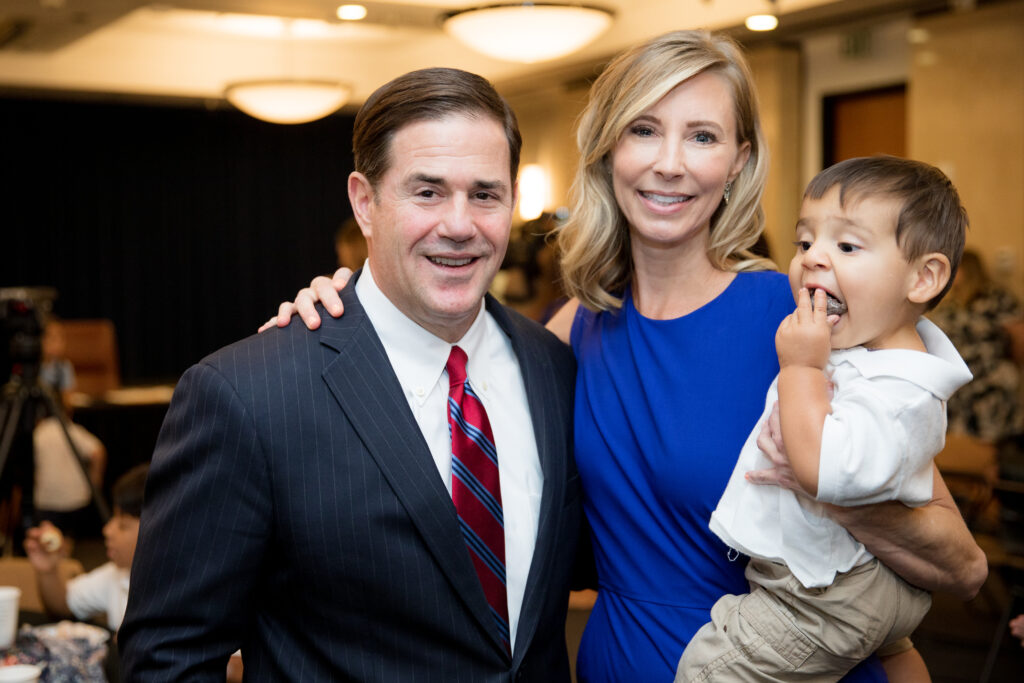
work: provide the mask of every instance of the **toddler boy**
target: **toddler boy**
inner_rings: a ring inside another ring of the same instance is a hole
[[[751,558],[746,571],[752,592],[740,596],[726,595],[713,606],[710,621],[694,636],[679,663],[676,680],[836,680],[871,653],[892,654],[912,647],[908,637],[930,608],[930,596],[900,579],[823,511],[822,503],[852,506],[896,499],[911,507],[925,504],[932,498],[933,458],[944,446],[946,399],[972,376],[954,347],[938,328],[921,316],[947,293],[962,253],[968,221],[955,188],[944,174],[927,164],[893,157],[873,157],[846,160],[818,174],[807,187],[796,231],[797,252],[788,271],[798,308],[780,324],[775,341],[781,370],[768,392],[764,414],[743,447],[736,467],[709,525],[729,546]],[[813,499],[779,487],[755,485],[745,480],[745,473],[772,467],[756,442],[777,400],[785,450],[798,483]]]

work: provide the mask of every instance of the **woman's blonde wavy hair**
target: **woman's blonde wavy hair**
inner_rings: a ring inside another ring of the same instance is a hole
[[[618,309],[622,303],[621,294],[634,276],[628,226],[614,196],[609,157],[625,128],[676,86],[702,72],[716,72],[724,78],[733,93],[738,143],[750,142],[750,157],[733,184],[729,203],[722,202],[712,217],[707,256],[716,268],[733,271],[774,269],[774,264],[749,252],[764,228],[764,215],[760,205],[768,167],[767,151],[760,127],[757,104],[749,68],[739,47],[730,39],[703,30],[670,32],[631,49],[615,58],[596,80],[578,124],[577,137],[580,161],[572,187],[572,214],[558,234],[564,285],[568,294],[593,311]]]

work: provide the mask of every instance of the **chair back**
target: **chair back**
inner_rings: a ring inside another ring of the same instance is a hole
[[[26,557],[0,557],[0,585],[19,587],[21,594],[19,607],[21,611],[42,613],[46,611],[39,593],[35,571]],[[84,572],[83,566],[79,560],[71,558],[61,559],[58,569],[62,577],[67,580]]]
[[[76,390],[92,396],[99,397],[106,391],[120,387],[120,377],[116,331],[112,321],[108,319],[63,319],[62,323],[66,339],[66,357],[74,367],[76,379]]]

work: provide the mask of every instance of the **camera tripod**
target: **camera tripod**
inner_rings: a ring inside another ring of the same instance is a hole
[[[71,436],[69,419],[49,388],[40,383],[33,371],[22,375],[14,374],[3,388],[0,399],[0,479],[8,474],[9,467],[15,483],[22,487],[21,511],[23,519],[25,509],[33,510],[34,474],[35,469],[33,435],[36,421],[41,409],[58,420],[70,451],[89,488],[92,502],[102,522],[106,523],[110,516],[109,509],[89,475],[86,462]],[[15,512],[12,508],[9,528],[5,530],[8,543],[14,529]]]

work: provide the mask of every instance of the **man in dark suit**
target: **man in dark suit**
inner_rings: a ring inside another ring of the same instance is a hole
[[[348,180],[349,199],[369,246],[368,264],[342,294],[346,314],[310,332],[297,324],[243,340],[207,357],[182,376],[153,456],[126,617],[118,637],[127,680],[223,680],[228,656],[240,647],[248,680],[467,681],[568,681],[564,628],[569,582],[581,520],[579,482],[571,454],[571,408],[575,366],[569,349],[533,322],[505,309],[485,294],[505,252],[515,199],[520,137],[511,109],[483,78],[453,69],[429,69],[397,78],[371,95],[356,117],[353,140],[356,170]],[[478,492],[473,459],[496,450],[496,462]],[[466,491],[492,503],[482,521]],[[476,530],[498,519],[497,535]]]

